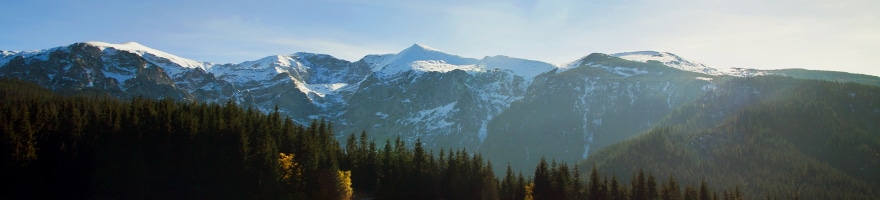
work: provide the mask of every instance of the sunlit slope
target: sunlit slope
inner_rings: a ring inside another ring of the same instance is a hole
[[[677,179],[687,182],[697,182],[702,179],[709,179],[712,185],[727,187],[739,187],[752,198],[758,198],[767,193],[795,193],[802,197],[822,199],[868,199],[876,197],[880,180],[880,114],[880,88],[861,84],[815,81],[770,76],[732,80],[701,99],[676,111],[655,128],[643,135],[598,151],[582,162],[582,166],[597,166],[602,171],[613,171],[625,181],[633,170],[641,168],[659,173],[662,178],[670,175],[665,172],[672,172]],[[728,102],[742,102],[732,105]]]

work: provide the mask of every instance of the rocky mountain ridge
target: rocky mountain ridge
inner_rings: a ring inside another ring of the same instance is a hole
[[[0,51],[0,76],[23,79],[62,93],[105,95],[123,99],[141,95],[146,98],[221,103],[231,101],[243,106],[267,112],[279,112],[302,124],[323,118],[332,122],[338,138],[366,131],[380,143],[386,138],[400,137],[410,143],[421,137],[428,148],[463,148],[480,151],[496,163],[513,162],[524,156],[514,167],[528,169],[541,155],[572,162],[585,157],[599,148],[618,142],[647,130],[674,109],[696,99],[716,87],[716,83],[730,77],[788,73],[822,79],[825,72],[742,70],[732,73],[687,60],[673,54],[647,51],[616,54],[591,54],[568,65],[555,65],[543,62],[502,56],[487,57],[480,59],[459,57],[418,43],[395,54],[370,55],[353,62],[322,54],[306,53],[275,55],[236,64],[216,64],[183,58],[135,43],[113,44],[98,42],[86,42],[43,50],[22,52]],[[876,77],[859,75],[866,82],[880,80]],[[843,73],[835,78],[857,76]]]

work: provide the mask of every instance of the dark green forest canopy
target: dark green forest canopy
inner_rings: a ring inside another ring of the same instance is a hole
[[[401,140],[387,141],[380,148],[363,133],[359,138],[352,135],[345,149],[334,139],[332,125],[318,120],[307,126],[298,125],[274,112],[267,114],[241,108],[230,102],[223,105],[176,102],[169,100],[154,101],[140,98],[124,101],[99,97],[67,97],[55,95],[47,90],[26,82],[0,79],[0,125],[3,141],[0,145],[4,182],[12,188],[1,195],[3,199],[304,199],[341,199],[355,197],[373,197],[385,199],[478,199],[484,196],[497,196],[497,185],[491,165],[476,154],[460,151],[427,152],[418,142],[410,149]]]

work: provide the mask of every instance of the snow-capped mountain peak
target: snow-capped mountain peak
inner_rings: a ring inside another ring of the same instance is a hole
[[[278,67],[289,67],[292,65],[291,62],[293,60],[290,56],[284,55],[274,55],[270,56],[254,61],[248,61],[238,64],[242,67],[249,68],[255,68]]]
[[[477,60],[472,58],[464,58],[457,55],[448,54],[439,50],[425,45],[419,44],[414,44],[408,48],[404,49],[393,57],[388,64],[401,63],[410,63],[414,61],[422,61],[433,60],[442,61],[449,64],[456,65],[464,65],[473,64],[477,62]]]
[[[474,71],[482,71],[478,59],[468,58],[464,58],[456,55],[448,54],[422,44],[415,44],[390,57],[384,56],[379,56],[375,59],[381,59],[377,66],[374,66],[373,69],[380,77],[384,77],[409,71],[432,72],[446,72],[455,70]]]
[[[415,43],[413,45],[406,49],[405,50],[405,51],[408,50],[427,51],[431,51],[442,52],[438,49],[434,48],[423,44]]]
[[[305,73],[306,69],[304,69],[299,61],[288,55],[274,55],[262,58],[258,60],[251,61],[247,61],[234,65],[220,65],[210,68],[210,72],[215,74],[217,76],[236,84],[245,84],[249,82],[267,82],[274,79],[278,75],[284,73],[298,74]]]
[[[103,42],[97,42],[93,41],[91,42],[86,42],[85,44],[97,47],[103,51],[109,48],[133,53],[141,56],[157,65],[164,65],[162,66],[173,64],[185,68],[200,68],[204,70],[208,68],[211,64],[206,62],[200,62],[193,60],[180,57],[175,55],[151,48],[135,42],[128,42],[120,44],[114,44]]]
[[[531,80],[538,75],[550,71],[557,67],[551,64],[537,61],[515,58],[498,55],[499,56],[485,57],[481,60],[481,64],[485,66],[487,70],[504,70],[509,71],[518,76],[522,77],[527,80]]]
[[[656,61],[668,66],[686,71],[694,72],[712,75],[721,75],[721,73],[716,69],[697,62],[690,61],[682,58],[674,54],[666,52],[648,51],[638,51],[634,52],[628,52],[611,54],[613,56],[628,60],[640,62]]]

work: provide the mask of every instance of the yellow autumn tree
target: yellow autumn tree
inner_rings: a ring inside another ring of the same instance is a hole
[[[534,200],[533,194],[534,184],[535,183],[529,183],[528,185],[524,186],[525,191],[525,195],[524,200]]]
[[[353,194],[353,190],[351,186],[352,185],[351,180],[351,172],[349,171],[338,171],[338,182],[337,191],[339,194],[339,199],[342,200],[349,200],[352,198]]]
[[[294,186],[301,182],[302,173],[302,169],[300,165],[294,161],[294,153],[287,154],[283,153],[279,153],[280,155],[278,162],[280,166],[279,168],[280,172],[280,179],[284,182],[290,183]]]
[[[351,199],[353,195],[353,190],[351,186],[351,172],[349,171],[332,170],[328,169],[324,169],[319,171],[320,175],[319,183],[322,191],[320,199],[347,200]]]

